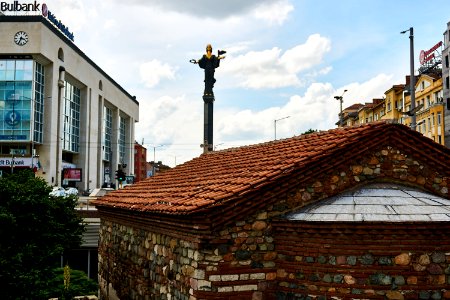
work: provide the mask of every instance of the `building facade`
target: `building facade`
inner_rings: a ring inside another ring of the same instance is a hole
[[[75,186],[81,191],[100,187],[105,183],[114,182],[114,172],[120,164],[129,166],[126,170],[127,175],[134,172],[134,143],[135,125],[139,117],[139,102],[125,90],[80,50],[73,42],[73,35],[62,25],[63,31],[55,27],[48,11],[48,16],[40,15],[17,16],[0,14],[0,104],[0,171],[13,173],[16,168],[34,168],[36,175],[45,179],[49,184],[57,186]]]
[[[444,38],[442,54],[442,60],[443,94],[443,100],[445,104],[444,114],[445,114],[444,120],[445,126],[445,145],[450,148],[450,64],[449,60],[450,52],[450,22],[448,22],[447,27],[444,33]]]
[[[444,87],[440,69],[433,69],[416,76],[415,92],[416,122],[416,130],[438,143],[444,145],[446,132],[444,116],[446,109],[444,103]],[[407,76],[405,84],[394,85],[385,92],[385,98],[381,99],[373,99],[372,103],[359,104],[355,104],[343,110],[346,114],[344,112],[344,126],[349,126],[374,122],[381,120],[392,120],[400,124],[411,125],[411,117],[407,114],[411,109],[411,97],[405,88],[409,86],[409,76]]]
[[[444,144],[445,139],[444,132],[444,113],[443,94],[442,77],[439,71],[437,74],[433,73],[419,75],[416,82],[415,99],[416,103],[415,108],[421,107],[416,114],[416,130],[439,144]],[[411,106],[411,98],[409,95],[405,97],[405,110],[410,112]],[[405,118],[403,123],[409,126],[411,123],[411,118]]]
[[[147,178],[147,150],[144,146],[139,144],[140,143],[135,142],[134,151],[135,151],[134,162],[135,160],[134,169],[134,173],[135,175],[134,182],[138,182],[146,178]]]

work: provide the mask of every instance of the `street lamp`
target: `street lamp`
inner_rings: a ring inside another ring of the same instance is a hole
[[[274,140],[275,140],[277,139],[276,134],[276,125],[278,121],[289,118],[291,116],[287,116],[279,119],[275,119],[274,122]]]
[[[410,27],[409,30],[404,30],[399,33],[404,34],[409,31],[410,35],[409,34],[410,42],[410,87],[411,111],[414,111],[415,107],[415,86],[414,65],[414,38],[413,27]],[[415,112],[411,117],[411,129],[416,130],[416,117]]]
[[[334,96],[335,99],[339,101],[340,101],[340,123],[339,127],[343,127],[343,112],[342,114],[343,108],[343,96],[347,90],[348,89],[345,89],[342,94],[341,96]]]

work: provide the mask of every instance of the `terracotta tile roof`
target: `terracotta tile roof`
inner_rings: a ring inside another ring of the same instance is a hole
[[[360,103],[355,103],[357,104],[354,104],[344,109],[344,111],[349,110],[357,110],[364,106],[364,105]]]
[[[406,139],[408,135],[427,145],[432,144],[425,153],[433,153],[436,146],[444,152],[446,161],[450,160],[450,151],[446,148],[434,143],[427,138],[403,125],[383,122],[375,122],[357,126],[341,128],[248,146],[207,153],[154,177],[148,178],[135,184],[108,194],[93,203],[99,208],[117,208],[171,215],[176,214],[188,214],[217,207],[223,204],[230,205],[236,200],[247,194],[273,182],[291,172],[308,169],[308,165],[320,163],[325,165],[328,160],[323,158],[338,155],[344,151],[358,150],[362,147],[360,140],[365,139],[375,142],[389,138],[391,132],[396,132],[399,139]]]

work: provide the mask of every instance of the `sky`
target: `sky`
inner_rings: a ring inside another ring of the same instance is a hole
[[[207,1],[203,0],[105,0],[101,1],[81,0],[47,0],[46,4],[51,12],[75,34],[74,43],[91,59],[139,102],[139,121],[136,125],[135,140],[147,147],[147,161],[160,161],[172,167],[202,154],[204,72],[196,65],[189,63],[189,59],[199,59],[205,52],[206,45],[211,44],[215,55],[219,49],[228,51],[215,72],[216,83],[214,87],[214,149],[219,150],[270,141],[299,135],[310,129],[328,130],[336,127],[340,105],[334,96],[340,96],[346,88],[343,100],[344,108],[356,103],[372,102],[373,98],[382,98],[385,91],[396,84],[402,84],[410,71],[410,45],[409,32],[402,35],[401,31],[414,27],[414,45],[415,69],[419,68],[419,54],[421,50],[427,50],[443,39],[443,34],[450,19],[450,2],[446,0],[425,1],[411,0],[244,0]]]

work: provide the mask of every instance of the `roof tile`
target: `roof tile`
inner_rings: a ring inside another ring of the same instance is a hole
[[[376,122],[358,126],[341,128],[248,146],[233,148],[207,153],[163,173],[144,180],[120,190],[110,193],[94,202],[97,208],[106,207],[115,207],[134,210],[167,214],[185,214],[214,206],[225,201],[240,197],[293,171],[304,169],[303,174],[310,177],[307,165],[315,163],[319,160],[325,165],[339,160],[341,156],[332,154],[341,151],[361,151],[362,147],[359,143],[361,139],[367,137],[374,141],[381,141],[391,129],[401,131],[400,137],[406,133],[412,135],[425,143],[431,143],[428,139],[402,125],[383,122]],[[445,150],[443,156],[449,157],[449,152]]]

